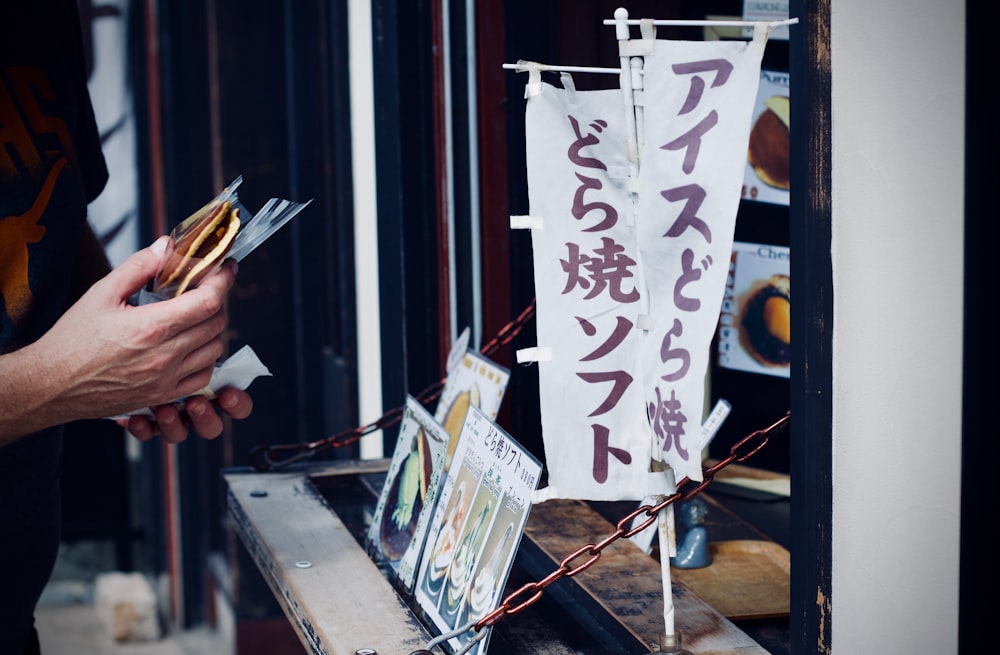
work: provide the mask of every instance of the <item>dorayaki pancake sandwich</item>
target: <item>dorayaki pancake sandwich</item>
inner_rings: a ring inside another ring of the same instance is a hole
[[[788,96],[771,96],[765,103],[766,109],[757,119],[751,130],[748,149],[748,160],[758,176],[764,183],[776,188],[786,190],[790,188],[790,121],[789,100]]]
[[[175,296],[193,287],[224,260],[240,228],[239,208],[233,206],[231,202],[214,200],[176,227],[173,233],[173,249],[166,263],[156,278],[154,289],[158,293]]]

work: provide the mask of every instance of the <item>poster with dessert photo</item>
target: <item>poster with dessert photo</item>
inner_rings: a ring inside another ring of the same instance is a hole
[[[370,553],[386,562],[395,574],[400,585],[408,591],[412,588],[416,563],[422,550],[429,520],[433,514],[440,485],[440,477],[443,471],[449,437],[443,428],[415,398],[407,396],[396,445],[368,533],[366,541]]]
[[[443,425],[450,438],[445,465],[446,471],[450,463],[469,407],[478,407],[491,421],[496,418],[511,374],[508,370],[476,352],[466,351],[449,372],[437,404],[434,415],[435,419]]]
[[[479,620],[498,606],[528,517],[532,494],[536,488],[541,471],[541,463],[475,406],[469,406],[451,466],[444,476],[440,497],[427,537],[425,552],[419,567],[414,596],[427,621],[442,635]],[[453,653],[467,647],[476,635],[469,630],[441,644]],[[488,633],[467,651],[473,655],[485,654],[489,639]]]
[[[788,378],[790,365],[790,251],[787,247],[745,242],[735,242],[722,306],[718,331],[718,364],[725,368]]]
[[[752,118],[742,194],[742,199],[788,206],[789,202],[790,172],[790,146],[789,73],[770,70],[761,70],[756,103]]]

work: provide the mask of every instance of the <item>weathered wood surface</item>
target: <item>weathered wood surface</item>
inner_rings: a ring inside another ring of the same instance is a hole
[[[312,483],[313,477],[384,472],[388,459],[375,460],[347,460],[303,466],[276,473],[226,471],[230,514],[235,528],[307,650],[315,654],[350,655],[365,647],[390,655],[406,655],[425,646],[432,637]],[[605,549],[595,567],[549,587],[545,593],[569,605],[564,609],[578,621],[601,621],[614,640],[616,633],[637,644],[636,653],[655,651],[663,631],[662,585],[658,562],[624,538]],[[557,567],[561,559],[585,544],[600,541],[615,528],[583,501],[551,500],[532,507],[521,547],[545,576]],[[675,625],[682,635],[684,648],[695,655],[768,655],[766,651],[682,583],[674,580]],[[538,655],[572,655],[575,651],[559,641],[544,618],[530,609],[497,623],[493,638],[497,648],[511,647]]]
[[[589,605],[621,621],[623,630],[627,630],[650,651],[655,651],[664,631],[662,578],[659,563],[624,537],[604,549],[598,563],[570,579],[580,590],[571,592],[584,612]],[[544,552],[551,559],[553,571],[565,557],[588,543],[595,544],[614,532],[614,526],[582,501],[558,499],[547,501],[532,507],[524,537]],[[767,651],[682,583],[672,580],[676,630],[681,633],[683,647],[696,655],[720,655],[724,653],[744,655],[766,655]],[[585,556],[569,564],[573,567],[587,560]]]
[[[728,540],[708,543],[713,562],[710,566],[692,569],[673,569],[672,576],[679,582],[689,587],[721,614],[734,621],[788,616],[790,608],[790,553],[777,543],[760,540]]]
[[[359,544],[312,486],[307,476],[300,472],[277,473],[227,473],[229,509],[235,527],[308,652],[327,655],[353,655],[359,649],[370,648],[379,653],[404,655],[422,648],[431,637],[409,610]],[[381,460],[367,465],[356,462],[330,467],[329,471],[357,472],[366,469],[372,471],[387,464]]]

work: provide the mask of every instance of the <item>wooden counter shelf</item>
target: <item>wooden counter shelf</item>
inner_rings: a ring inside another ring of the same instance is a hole
[[[309,653],[336,655],[354,655],[359,649],[370,648],[380,655],[406,655],[423,648],[431,638],[412,599],[398,593],[383,567],[371,559],[362,544],[389,461],[381,460],[339,460],[294,466],[278,472],[260,473],[247,468],[224,471],[230,518],[237,533]],[[496,623],[489,652],[564,655],[655,653],[663,630],[663,601],[659,563],[624,538],[605,549],[596,565],[572,578],[564,578],[549,586],[535,604]],[[554,572],[562,559],[584,545],[600,541],[614,531],[614,526],[583,501],[551,500],[532,507],[505,594]],[[684,649],[696,655],[769,655],[766,650],[677,578],[673,580],[676,628],[682,635]]]

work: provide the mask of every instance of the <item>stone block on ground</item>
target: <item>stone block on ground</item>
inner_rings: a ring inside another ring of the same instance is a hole
[[[140,573],[109,572],[98,575],[95,581],[94,596],[94,605],[102,624],[112,639],[117,642],[146,642],[159,640],[162,635],[156,595],[151,585],[145,576]]]

